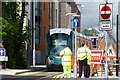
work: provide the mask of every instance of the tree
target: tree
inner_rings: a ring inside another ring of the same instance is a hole
[[[21,2],[23,3],[17,2],[3,2],[2,5],[3,10],[2,19],[1,18],[2,22],[2,36],[3,44],[6,50],[6,52],[9,58],[9,60],[7,64],[7,67],[12,68],[25,68],[26,66],[26,65],[23,55],[25,51],[25,49],[24,42],[28,39],[28,35],[27,30],[24,30],[23,32],[23,27],[25,26],[23,26],[25,15],[26,17],[27,13],[25,9],[25,6],[28,4],[25,2]],[[22,8],[20,11],[20,3]]]
[[[93,30],[88,30],[86,29],[81,32],[81,33],[87,36],[92,36],[96,34],[97,34],[97,32]]]

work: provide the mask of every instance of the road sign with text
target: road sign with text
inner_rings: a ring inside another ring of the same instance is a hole
[[[100,30],[112,30],[112,29],[111,21],[110,20],[106,21],[108,20],[104,21],[101,21],[100,24]]]
[[[92,56],[91,61],[93,63],[101,63],[102,56],[103,52],[103,50],[91,50],[91,58]]]

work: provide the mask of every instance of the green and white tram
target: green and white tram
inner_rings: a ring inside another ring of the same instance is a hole
[[[46,59],[46,65],[48,70],[53,68],[55,66],[59,66],[57,65],[61,66],[61,57],[59,55],[60,51],[63,49],[66,44],[68,44],[69,47],[72,48],[72,35],[73,33],[71,29],[63,28],[56,28],[54,29],[50,29],[47,34],[46,36],[47,42],[47,47],[48,55]]]
[[[60,66],[60,68],[62,67],[61,64],[61,58],[59,54],[62,49],[63,49],[66,44],[67,44],[70,49],[72,50],[73,54],[72,58],[73,56],[74,58],[74,36],[73,38],[74,34],[74,31],[70,30],[72,29],[64,28],[53,28],[55,29],[50,29],[46,35],[47,45],[48,57],[47,55],[46,62],[46,66],[48,70],[53,69],[57,69],[58,67],[58,70]],[[86,36],[82,34],[78,33],[77,34],[77,45],[79,46],[81,42],[84,43],[90,44],[92,43],[89,38],[89,37]],[[73,58],[72,61],[73,63]]]

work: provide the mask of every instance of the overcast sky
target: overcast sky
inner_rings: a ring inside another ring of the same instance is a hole
[[[96,25],[99,30],[98,25],[99,27],[99,4],[102,4],[106,2],[103,0],[75,0],[77,4],[80,4],[85,5],[81,8],[79,8],[81,12],[81,13],[82,20],[81,18],[82,25],[82,30],[87,28],[91,26],[95,27]],[[118,13],[118,1],[120,1],[120,0],[108,0],[108,2],[113,4],[113,24],[116,24],[116,16]]]

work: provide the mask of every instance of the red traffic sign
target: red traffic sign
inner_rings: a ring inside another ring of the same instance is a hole
[[[111,8],[108,6],[106,5],[102,7],[100,11],[101,17],[104,19],[108,19],[110,17],[111,13]]]
[[[112,3],[108,3],[106,4],[100,4],[99,7],[99,20],[100,24],[99,22],[100,26],[100,30],[112,30],[113,25],[112,24],[113,22],[112,17],[113,13],[112,15],[113,10]]]
[[[91,61],[93,63],[101,63],[102,56],[103,52],[103,50],[91,50],[91,58],[92,56]]]

